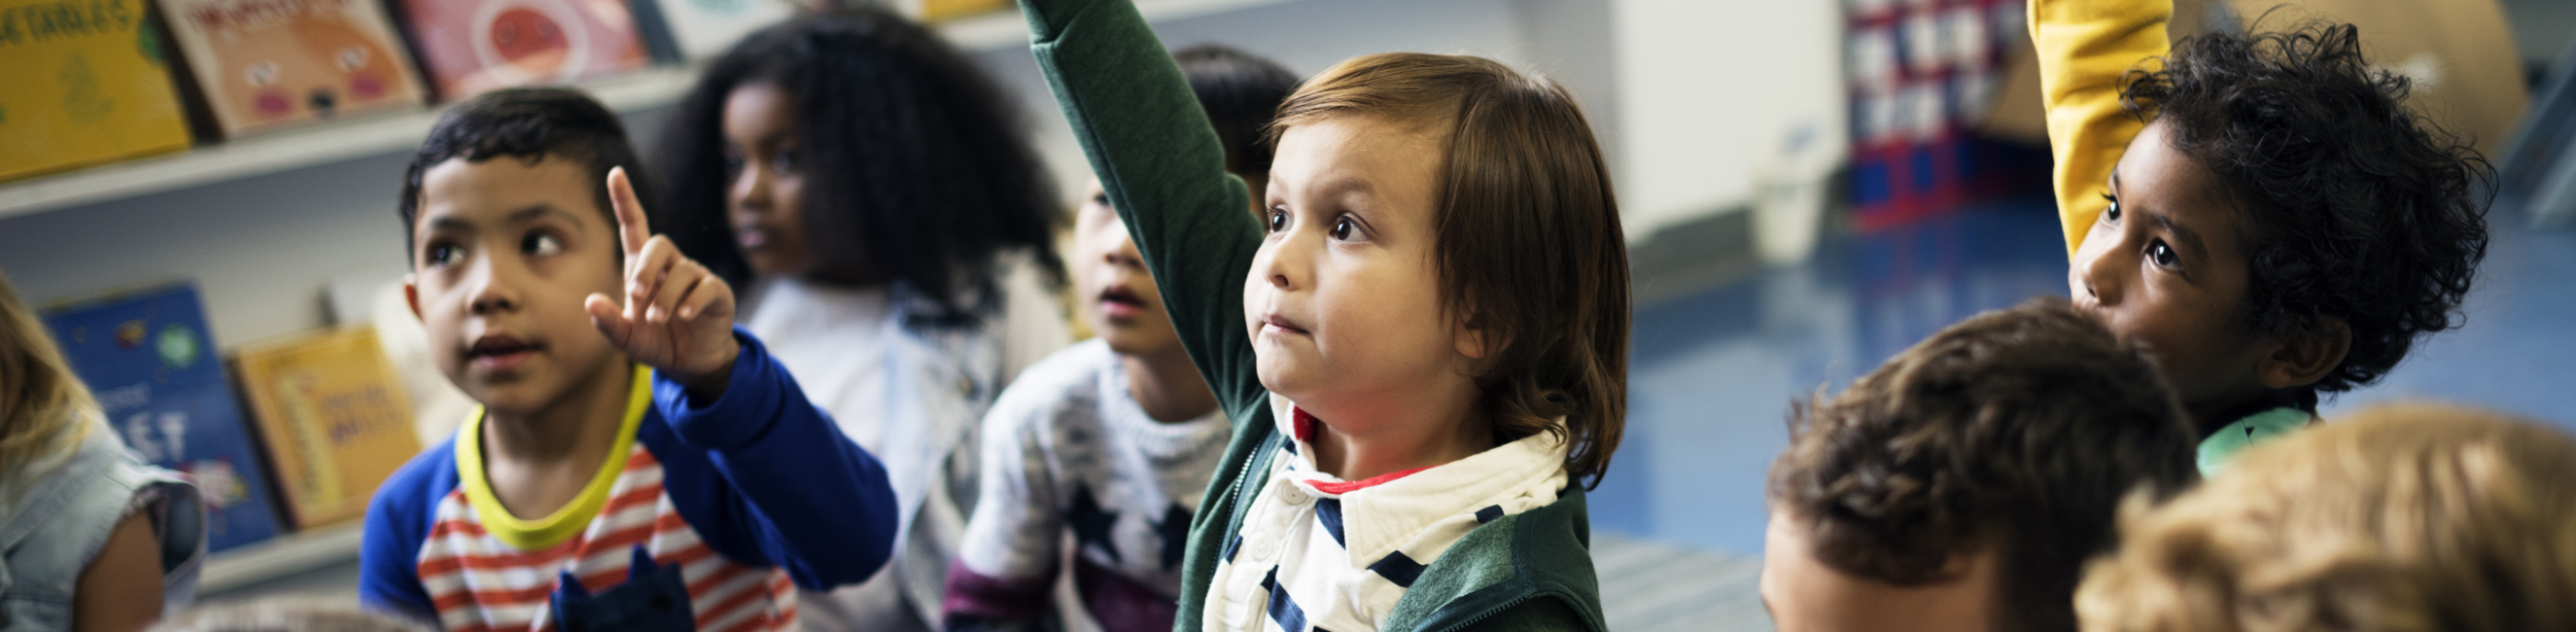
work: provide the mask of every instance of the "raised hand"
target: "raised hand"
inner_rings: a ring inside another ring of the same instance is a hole
[[[730,284],[682,254],[667,237],[654,235],[623,168],[612,168],[607,181],[625,260],[625,300],[621,303],[604,294],[592,293],[584,304],[595,326],[625,355],[688,387],[694,396],[720,397],[741,347],[731,331],[736,304]]]

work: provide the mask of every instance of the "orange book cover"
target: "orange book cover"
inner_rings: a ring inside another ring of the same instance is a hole
[[[376,487],[420,450],[404,386],[382,351],[373,328],[361,326],[245,346],[235,356],[236,373],[256,424],[291,522],[300,530],[362,516]]]
[[[424,103],[425,95],[408,54],[381,5],[372,0],[161,0],[175,38],[219,127],[227,137],[236,137],[371,111],[411,107]]]
[[[172,81],[148,0],[0,0],[0,182],[144,154],[183,150],[190,145],[182,105]]]
[[[440,98],[453,101],[495,88],[563,84],[584,78],[641,69],[649,62],[633,13],[625,0],[400,0],[406,27],[425,71],[434,78]]]

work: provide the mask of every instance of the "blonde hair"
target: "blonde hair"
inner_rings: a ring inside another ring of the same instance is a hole
[[[1498,341],[1479,370],[1480,406],[1504,441],[1549,431],[1570,443],[1565,463],[1569,478],[1591,488],[1606,470],[1624,429],[1627,358],[1632,309],[1627,254],[1606,160],[1575,97],[1554,81],[1524,75],[1497,61],[1472,56],[1389,53],[1355,57],[1324,71],[1290,94],[1270,128],[1272,147],[1289,127],[1347,116],[1378,116],[1419,126],[1444,138],[1434,208],[1436,263],[1450,316]]]
[[[44,454],[73,445],[85,435],[88,424],[82,422],[100,417],[98,406],[86,386],[71,371],[59,349],[38,317],[18,296],[4,275],[0,275],[0,481],[20,476],[19,469]]]
[[[2076,607],[2088,632],[2358,630],[2467,632],[2576,629],[2576,439],[2543,424],[2486,411],[2434,404],[2403,404],[2373,408],[2249,451],[2202,487],[2153,510],[2135,498],[2123,510],[2123,546],[2115,555],[2096,562],[2077,594]]]

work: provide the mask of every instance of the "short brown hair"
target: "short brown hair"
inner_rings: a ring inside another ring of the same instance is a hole
[[[1787,511],[1810,533],[1815,559],[1840,571],[1898,585],[1920,585],[1948,581],[1955,556],[1991,551],[1999,565],[1996,612],[2005,629],[2073,630],[2071,599],[2086,558],[2110,548],[2116,510],[2123,496],[2140,487],[2171,494],[2192,482],[2194,437],[2180,405],[2143,349],[2118,340],[2101,322],[2070,307],[2061,299],[2040,299],[2009,309],[1986,312],[1946,328],[1902,352],[1829,399],[1822,396],[1792,411],[1792,446],[1773,463],[1768,489],[1776,511]]]
[[[2431,404],[2400,404],[2371,408],[2248,450],[2205,485],[2151,511],[2143,500],[2124,508],[2119,554],[2095,564],[2075,600],[2089,631],[2348,630],[2487,632],[2576,629],[2576,469],[2576,439],[2540,423],[2477,410]]]
[[[1624,238],[1605,160],[1587,119],[1571,93],[1553,81],[1524,75],[1495,60],[1469,56],[1389,53],[1355,57],[1318,74],[1287,99],[1271,129],[1272,145],[1287,127],[1347,116],[1379,116],[1417,124],[1446,137],[1437,183],[1434,223],[1444,303],[1464,325],[1483,331],[1492,345],[1479,378],[1484,413],[1495,422],[1497,435],[1510,440],[1546,431],[1568,435],[1567,475],[1589,487],[1597,484],[1617,446],[1624,426],[1631,297]]]

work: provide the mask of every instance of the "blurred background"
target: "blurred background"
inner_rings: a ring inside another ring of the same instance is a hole
[[[1638,289],[1629,433],[1591,507],[1611,624],[1620,629],[1768,629],[1751,589],[1762,539],[1762,474],[1784,442],[1789,401],[1842,383],[1928,333],[1973,312],[2067,291],[2065,258],[2051,199],[2037,78],[2018,0],[1135,0],[1171,48],[1218,42],[1275,60],[1306,76],[1359,53],[1414,51],[1487,55],[1559,80],[1581,97],[1611,158]],[[639,148],[650,148],[701,59],[791,7],[752,0],[629,0],[628,51],[549,78],[494,77],[446,68],[433,26],[469,3],[359,2],[378,24],[352,27],[379,44],[337,64],[398,63],[392,81],[347,95],[210,94],[196,77],[263,71],[281,86],[330,68],[235,66],[241,45],[213,32],[246,17],[220,0],[122,0],[101,5],[162,18],[124,26],[163,63],[96,66],[86,84],[40,60],[0,28],[0,157],[0,265],[24,298],[74,324],[83,312],[119,307],[196,313],[205,352],[234,358],[212,384],[237,390],[240,424],[272,423],[262,362],[329,344],[401,357],[400,341],[350,334],[384,315],[385,288],[407,270],[395,203],[406,158],[451,96],[512,82],[566,82],[588,90],[625,116]],[[2576,426],[2566,358],[2576,357],[2576,235],[2559,229],[2576,211],[2576,161],[2560,158],[2576,128],[2576,2],[2553,0],[2181,0],[2173,35],[2301,18],[2356,22],[2375,62],[2417,80],[2411,104],[2477,143],[2503,170],[2493,248],[2467,306],[2467,328],[2433,337],[2382,383],[2329,401],[2327,411],[2396,397],[2444,397]],[[299,453],[275,439],[293,428],[233,435],[251,463],[236,475],[241,501],[275,519],[219,542],[202,587],[210,602],[277,594],[354,595],[355,512],[325,508],[284,511],[273,499],[302,479],[284,466],[358,457]],[[1023,122],[1071,208],[1089,171],[1031,58],[1019,15],[972,0],[902,0],[1019,97]],[[369,459],[398,463],[444,427],[390,432]],[[415,383],[399,420],[456,418]],[[116,103],[117,120],[80,119],[85,103]],[[362,502],[374,484],[359,477],[334,491]],[[0,12],[13,11],[61,3],[0,0]]]

